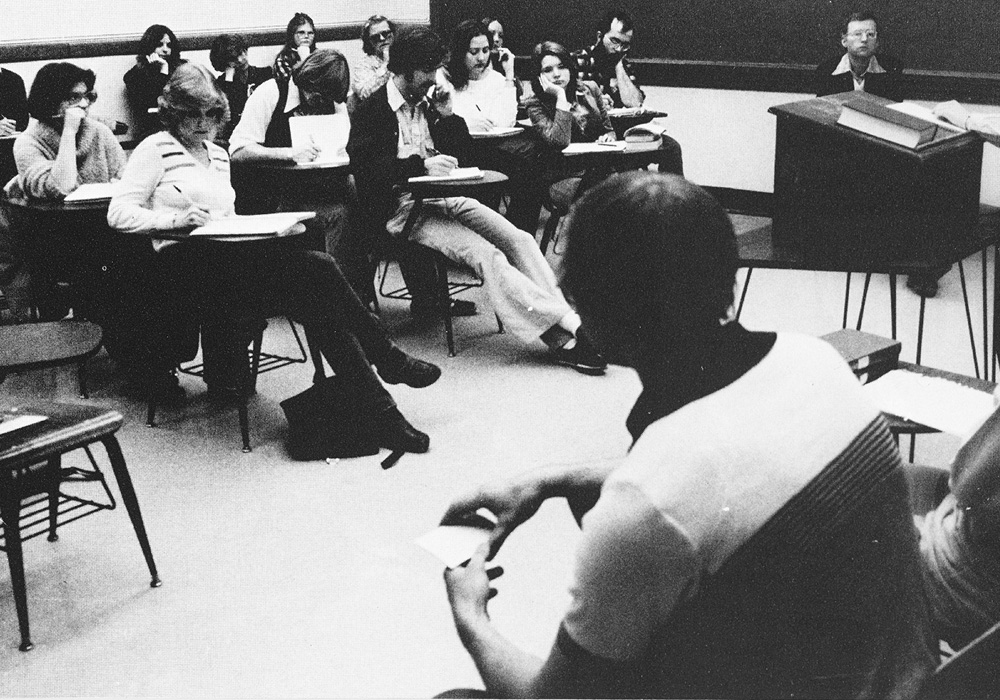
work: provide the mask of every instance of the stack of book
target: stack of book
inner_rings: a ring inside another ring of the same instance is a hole
[[[900,341],[851,329],[843,329],[821,337],[830,344],[840,353],[855,374],[863,384],[872,381],[897,368],[901,345]]]

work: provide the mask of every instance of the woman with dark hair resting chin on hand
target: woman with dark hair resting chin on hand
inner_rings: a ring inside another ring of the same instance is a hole
[[[411,452],[427,452],[430,438],[408,423],[372,370],[373,363],[384,382],[421,388],[434,383],[440,375],[440,368],[409,356],[392,342],[384,329],[353,292],[333,258],[323,253],[298,249],[278,240],[262,251],[259,245],[214,245],[210,242],[153,240],[159,258],[161,297],[170,300],[170,311],[180,320],[201,307],[251,309],[262,318],[286,314],[303,323],[346,389],[358,414],[364,417],[371,438],[382,447]],[[165,130],[146,138],[135,150],[122,175],[122,191],[111,200],[107,219],[114,228],[136,233],[197,226],[234,213],[235,194],[229,181],[229,158],[225,150],[214,143],[215,136],[228,117],[228,103],[210,70],[197,64],[183,64],[172,75],[158,104]]]

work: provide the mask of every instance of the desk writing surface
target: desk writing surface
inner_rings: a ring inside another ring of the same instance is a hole
[[[973,134],[948,132],[936,141],[918,149],[909,149],[836,124],[843,103],[853,92],[773,106],[769,111],[776,115],[774,243],[816,257],[827,257],[850,269],[864,271],[903,258],[926,262],[947,257],[973,235],[978,217],[983,141]]]

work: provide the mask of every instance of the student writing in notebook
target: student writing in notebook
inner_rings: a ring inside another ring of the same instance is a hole
[[[348,63],[340,52],[330,49],[318,49],[295,66],[286,80],[272,79],[259,86],[247,100],[242,117],[229,138],[229,150],[233,163],[244,167],[236,173],[236,181],[240,189],[240,213],[265,213],[269,211],[314,211],[318,215],[307,223],[307,227],[317,240],[316,245],[336,259],[357,291],[365,290],[364,279],[368,265],[365,257],[367,249],[351,219],[357,196],[351,176],[346,173],[333,175],[320,169],[312,173],[290,173],[259,166],[307,164],[339,154],[323,153],[315,143],[293,144],[290,121],[298,116],[325,115],[332,117],[333,127],[342,131],[341,147],[345,146],[350,125],[345,104],[350,83]]]
[[[149,283],[155,287],[169,317],[160,330],[167,337],[201,308],[231,308],[247,310],[262,318],[286,314],[303,323],[331,367],[344,384],[372,439],[381,446],[408,452],[427,452],[430,438],[407,422],[371,368],[374,363],[383,382],[421,388],[433,384],[440,376],[440,368],[410,356],[392,342],[382,325],[360,302],[333,259],[325,253],[277,244],[264,250],[255,245],[203,245],[201,241],[172,242],[156,240],[158,277]],[[229,156],[213,141],[228,115],[228,103],[209,68],[188,63],[173,73],[159,104],[165,129],[145,139],[135,150],[123,174],[121,191],[110,202],[107,221],[115,228],[132,233],[199,226],[212,219],[233,214],[235,195],[229,181]]]

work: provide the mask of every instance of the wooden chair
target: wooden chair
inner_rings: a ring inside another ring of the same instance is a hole
[[[93,323],[77,321],[55,321],[51,322],[31,323],[0,326],[0,383],[8,374],[73,364],[77,365],[80,398],[88,398],[86,383],[86,361],[100,350],[102,339],[101,327]]]
[[[7,554],[21,638],[20,651],[29,651],[33,646],[30,637],[22,543],[47,532],[49,542],[58,540],[57,527],[97,512],[116,508],[116,502],[90,448],[93,443],[100,442],[105,449],[151,576],[151,587],[161,586],[135,492],[120,446],[114,434],[124,422],[120,413],[106,408],[43,402],[32,402],[19,407],[20,413],[45,416],[47,420],[0,437],[0,517],[2,524],[0,547]],[[103,494],[93,497],[63,493],[61,485],[67,482],[97,482],[103,489]],[[89,460],[90,468],[62,467],[62,455],[83,448]]]
[[[974,641],[965,646],[940,666],[922,688],[917,700],[988,700],[1000,697],[1000,674],[997,669],[1000,665],[1000,621]]]

